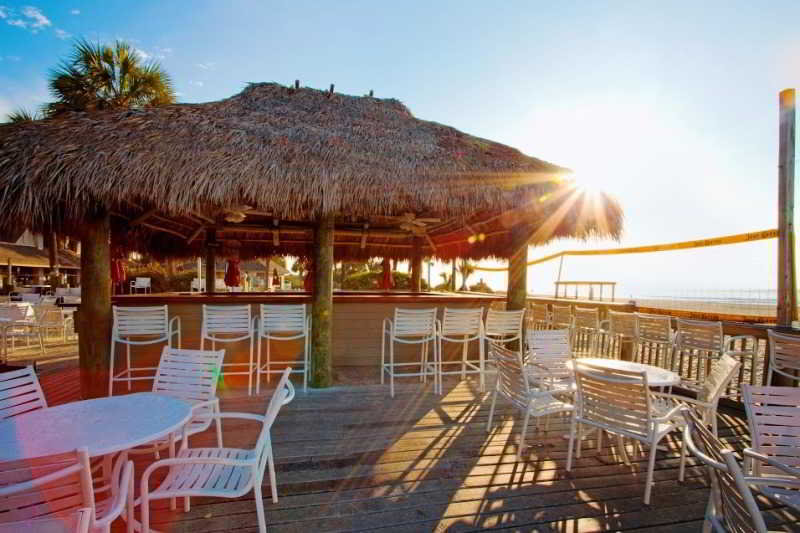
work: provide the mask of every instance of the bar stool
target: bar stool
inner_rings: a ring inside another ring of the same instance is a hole
[[[583,308],[576,306],[574,309],[572,334],[572,342],[573,348],[576,354],[580,353],[591,356],[597,355],[599,336],[601,330],[600,323],[600,316],[598,308]]]
[[[212,352],[217,342],[225,343],[236,342],[249,339],[250,343],[249,350],[249,363],[222,363],[222,375],[248,375],[248,395],[252,395],[252,385],[254,365],[253,360],[253,353],[255,334],[255,318],[251,316],[251,305],[213,305],[203,304],[203,317],[200,349],[204,350],[205,339],[211,340]],[[226,371],[225,367],[246,367],[247,371]]]
[[[411,309],[395,308],[394,319],[384,318],[381,352],[381,384],[384,384],[385,374],[389,373],[390,381],[390,395],[394,398],[394,377],[412,377],[419,376],[421,381],[426,382],[428,375],[433,375],[435,392],[441,394],[439,379],[439,367],[440,359],[438,351],[436,308],[424,309]],[[394,343],[407,344],[417,344],[421,346],[421,358],[419,363],[395,363],[394,356]],[[419,372],[396,372],[395,367],[420,366]],[[433,343],[433,363],[428,362],[428,344]],[[389,362],[386,364],[386,349],[387,339],[389,346]]]
[[[113,382],[127,382],[127,387],[130,392],[132,381],[149,380],[154,378],[157,366],[145,367],[136,367],[131,364],[131,346],[138,346],[165,343],[168,347],[172,348],[173,337],[177,336],[177,348],[181,348],[181,321],[178,315],[169,320],[167,304],[162,306],[132,307],[112,306],[113,318],[110,355],[109,396],[113,395]],[[126,348],[125,361],[126,365],[119,373],[115,374],[115,352],[117,343],[124,344]],[[150,371],[151,375],[142,376],[138,373]]]
[[[292,366],[291,373],[298,373],[303,374],[303,391],[307,391],[310,349],[311,316],[306,314],[306,304],[288,305],[275,305],[261,304],[258,330],[258,345],[256,387],[256,394],[260,393],[261,374],[266,374],[268,384],[270,380],[270,374],[282,374],[285,367]],[[304,343],[302,368],[297,368],[300,366],[296,360],[284,361],[275,361],[271,360],[270,341],[290,341],[302,338]],[[262,340],[266,340],[266,361],[262,366]],[[280,369],[272,370],[275,365],[280,365]]]
[[[466,373],[479,374],[481,392],[485,390],[484,377],[485,362],[483,336],[483,308],[471,309],[459,309],[445,308],[442,321],[439,328],[439,353],[441,358],[443,351],[441,341],[462,344],[462,356],[460,361],[442,361],[440,367],[440,375],[449,375],[460,374],[463,381],[466,377]],[[469,345],[472,341],[478,341],[479,360],[468,360]],[[461,370],[449,371],[443,371],[444,365],[457,365],[461,365]]]
[[[506,311],[501,311],[493,309],[488,309],[484,331],[484,338],[488,341],[492,341],[505,343],[518,341],[518,351],[521,359],[525,362],[525,357],[524,344],[522,332],[522,327],[525,314],[525,309]]]

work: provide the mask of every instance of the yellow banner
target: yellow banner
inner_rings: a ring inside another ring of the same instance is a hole
[[[777,238],[778,234],[778,229],[767,230],[698,240],[633,247],[592,250],[575,250],[565,251],[554,254],[530,261],[526,265],[531,266],[565,256],[613,255],[657,252],[725,245]],[[500,272],[507,271],[508,267],[484,267],[476,266],[474,270],[490,272]]]

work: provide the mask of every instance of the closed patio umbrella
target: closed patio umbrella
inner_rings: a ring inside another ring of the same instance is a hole
[[[389,258],[384,258],[382,265],[383,266],[382,275],[380,286],[381,290],[390,290],[394,287],[394,283],[391,266],[391,262]]]
[[[231,287],[239,287],[241,284],[241,274],[239,266],[240,261],[237,259],[229,259],[224,279],[226,286]]]

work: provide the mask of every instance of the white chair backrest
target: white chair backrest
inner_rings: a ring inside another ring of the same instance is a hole
[[[494,362],[497,369],[496,391],[517,407],[521,409],[527,409],[530,392],[530,387],[519,352],[510,350],[505,348],[497,342],[489,342],[489,359]]]
[[[528,361],[545,372],[548,377],[569,377],[572,372],[566,365],[572,357],[569,329],[558,329],[556,330],[538,330],[526,332],[526,338],[530,353]]]
[[[91,509],[95,508],[92,482],[88,454],[85,448],[69,453],[0,463],[0,522],[13,522],[68,514],[87,507]]]
[[[596,330],[600,330],[600,316],[599,309],[595,308],[583,308],[575,306],[574,312],[573,325],[577,328],[584,328]]]
[[[442,335],[449,337],[465,336],[474,337],[480,334],[481,330],[483,313],[483,308],[465,309],[455,309],[445,307],[443,315],[442,326]]]
[[[743,383],[742,389],[751,435],[752,449],[766,456],[776,458],[779,462],[794,468],[800,467],[800,400],[800,388],[794,387],[755,386]],[[785,476],[785,473],[767,465],[760,465],[758,460],[755,464],[763,475]]]
[[[262,331],[266,333],[274,332],[289,333],[295,333],[305,331],[307,323],[306,308],[306,304],[286,305],[280,305],[260,304],[260,326]]]
[[[724,349],[724,336],[721,322],[717,322],[683,319],[676,319],[677,329],[675,340],[676,349],[681,350],[696,350],[704,352],[712,352],[716,354],[721,354]]]
[[[160,339],[166,339],[168,335],[168,310],[167,305],[159,306],[135,307],[123,307],[114,305],[113,310],[113,334],[116,339],[137,336],[145,336]]]
[[[23,369],[10,372],[0,373],[0,420],[4,420],[30,411],[47,408],[46,400],[33,366],[28,366]]]
[[[741,363],[728,354],[724,354],[721,358],[714,362],[709,373],[706,377],[698,392],[698,400],[709,403],[716,404],[719,400],[734,377],[741,364]]]
[[[48,305],[43,303],[34,307],[34,313],[36,321],[40,326],[59,327],[63,326],[64,318],[64,314],[61,308],[54,305]]]
[[[630,339],[634,338],[636,335],[636,316],[634,313],[622,312],[617,312],[608,310],[609,329],[609,333],[613,335],[621,335]]]
[[[571,328],[573,324],[572,307],[568,305],[566,306],[552,305],[552,321],[553,327],[560,329],[563,328]]]
[[[776,373],[786,378],[793,380],[796,384],[800,385],[800,336],[777,333],[772,330],[768,330],[769,346],[769,364],[767,380],[768,385],[772,383],[773,373]]]
[[[203,329],[206,334],[246,334],[251,331],[251,305],[213,305],[203,304]]]
[[[654,315],[639,313],[635,313],[636,317],[636,338],[638,342],[659,343],[671,343],[672,339],[671,320],[669,316]]]
[[[546,304],[531,303],[529,307],[530,313],[530,318],[535,322],[545,322],[549,320],[549,312]]]
[[[283,372],[279,382],[267,406],[264,417],[264,422],[262,426],[256,446],[255,452],[259,459],[259,471],[263,472],[267,459],[268,444],[270,440],[270,430],[282,406],[291,402],[295,395],[294,387],[289,379],[292,369],[291,367],[287,367]]]
[[[394,335],[399,337],[406,336],[429,337],[434,336],[437,308],[417,309],[395,308],[394,319]]]
[[[579,411],[582,418],[603,427],[612,429],[620,433],[646,439],[650,437],[652,414],[649,388],[645,372],[632,372],[591,365],[575,360],[574,364]]]
[[[220,376],[225,352],[224,350],[210,351],[171,348],[164,346],[153,384],[153,392],[167,395],[185,400],[191,403],[207,401],[215,397]]]
[[[512,338],[517,338],[521,337],[522,331],[522,326],[526,309],[504,311],[489,309],[487,313],[485,328],[486,333],[496,337],[500,336]]]
[[[766,526],[750,489],[745,481],[743,473],[732,450],[709,430],[703,421],[699,420],[695,414],[686,408],[682,413],[686,422],[684,429],[684,441],[690,453],[707,466],[712,479],[712,493],[711,497],[715,507],[712,523],[724,520],[724,525],[719,523],[714,524],[714,530],[718,530],[722,526],[724,531],[767,533]]]

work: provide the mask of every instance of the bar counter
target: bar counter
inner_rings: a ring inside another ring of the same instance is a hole
[[[380,362],[383,318],[392,318],[395,308],[439,308],[439,319],[444,307],[465,308],[483,307],[485,311],[494,302],[503,302],[506,298],[494,295],[425,292],[419,293],[392,291],[387,292],[369,291],[335,291],[333,297],[334,306],[333,327],[333,366],[374,366],[377,372]],[[120,306],[139,306],[168,305],[170,319],[177,315],[181,318],[182,348],[199,348],[203,304],[222,305],[251,304],[253,316],[259,316],[259,304],[308,304],[307,311],[310,315],[311,293],[299,291],[261,293],[160,293],[113,296],[113,304]],[[301,357],[302,341],[273,342],[270,347],[273,360]],[[249,354],[249,342],[217,343],[217,349],[226,348],[226,362],[246,362]],[[132,351],[136,366],[146,366],[157,363],[162,346],[135,346]],[[419,347],[395,345],[396,360],[418,361]],[[461,359],[461,350],[459,345],[445,343],[444,350],[445,359],[452,360]],[[123,357],[124,349],[118,346],[116,350],[118,361]],[[472,342],[471,354],[477,353],[477,343]],[[210,343],[206,341],[205,349],[210,349]]]

